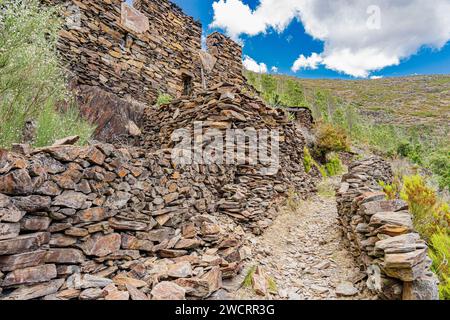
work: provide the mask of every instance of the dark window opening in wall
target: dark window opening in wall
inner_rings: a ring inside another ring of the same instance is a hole
[[[123,54],[126,50],[126,44],[127,34],[125,34],[120,41],[119,46]]]
[[[120,41],[119,46],[122,52],[123,53],[124,53],[130,50],[131,46],[133,42],[133,40],[132,36],[128,33],[126,33],[122,38]]]
[[[193,88],[193,79],[191,76],[184,74],[183,75],[183,95],[185,96],[189,96],[192,94]]]

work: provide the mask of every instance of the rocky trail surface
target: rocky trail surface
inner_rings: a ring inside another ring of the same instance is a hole
[[[374,299],[373,295],[368,292],[364,284],[364,274],[359,269],[343,241],[342,232],[338,224],[335,198],[328,196],[315,196],[309,200],[297,204],[299,205],[284,208],[269,229],[260,237],[252,236],[248,238],[252,251],[252,256],[247,262],[244,272],[232,281],[224,284],[234,299],[262,299],[264,294],[266,299],[310,300],[325,299]],[[261,270],[269,280],[266,288],[267,292],[243,285],[248,279],[256,266]]]

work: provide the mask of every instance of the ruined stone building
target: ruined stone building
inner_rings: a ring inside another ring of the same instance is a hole
[[[202,27],[200,23],[183,13],[179,7],[167,0],[135,0],[132,7],[122,0],[42,0],[47,3],[61,5],[64,18],[64,25],[60,35],[58,46],[66,65],[77,85],[83,85],[99,87],[118,96],[148,104],[152,104],[160,94],[166,93],[174,97],[190,95],[221,82],[227,82],[238,85],[245,83],[242,73],[242,49],[238,44],[220,33],[213,33],[206,38],[206,50],[202,50]]]

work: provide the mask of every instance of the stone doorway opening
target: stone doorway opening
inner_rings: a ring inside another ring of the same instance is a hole
[[[189,75],[185,74],[184,73],[182,77],[183,85],[183,96],[189,96],[192,94],[193,90],[193,77]]]

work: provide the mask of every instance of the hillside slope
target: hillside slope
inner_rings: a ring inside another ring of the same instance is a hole
[[[321,119],[345,129],[354,143],[370,147],[374,151],[385,155],[405,157],[436,175],[439,186],[443,189],[450,186],[450,150],[448,142],[450,138],[450,75],[434,76],[423,76],[369,80],[334,80],[302,79],[281,75],[257,74],[246,70],[245,74],[250,83],[260,92],[264,99],[273,105],[294,107],[303,106],[311,109],[316,120]]]
[[[357,106],[359,110],[377,120],[383,119],[383,123],[390,123],[411,125],[424,124],[444,124],[448,126],[450,122],[450,75],[422,76],[391,78],[372,80],[345,80],[323,79],[303,79],[281,75],[271,75],[277,82],[277,89],[281,89],[289,81],[297,82],[303,90],[307,101],[312,101],[315,94],[319,91],[325,91],[347,103]],[[264,84],[262,88],[258,83],[264,81],[261,76],[247,71],[246,76],[250,78],[250,82],[255,83],[258,90],[265,91]]]

